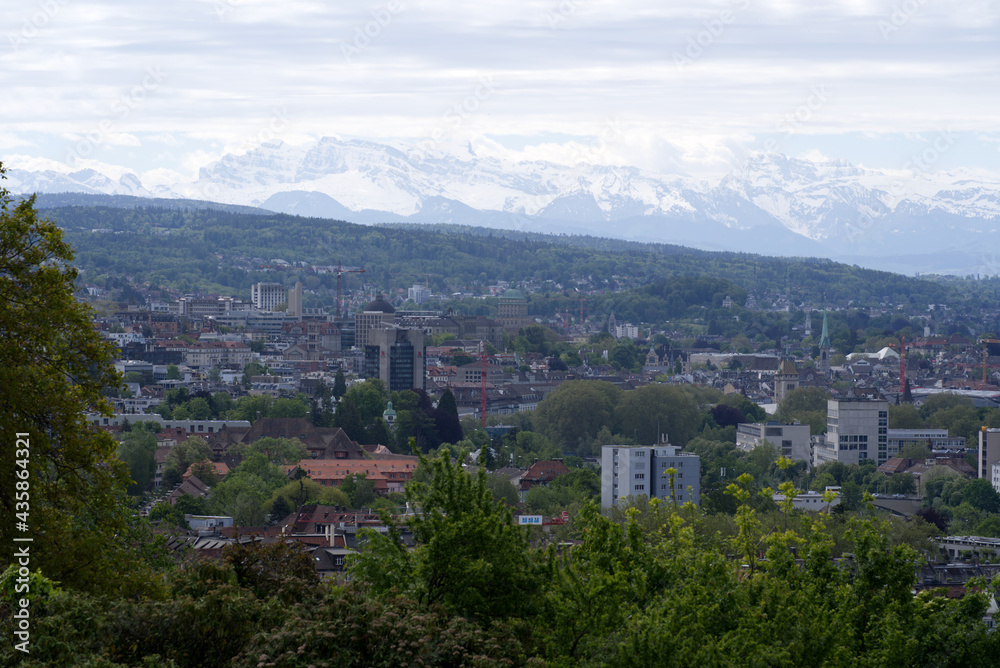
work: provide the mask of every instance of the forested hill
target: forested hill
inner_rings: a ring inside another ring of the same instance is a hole
[[[77,248],[77,263],[88,278],[123,276],[187,291],[244,292],[256,281],[294,281],[310,274],[301,268],[274,270],[273,259],[317,265],[342,264],[365,267],[364,282],[381,287],[404,287],[427,281],[435,292],[448,293],[501,281],[550,281],[572,290],[576,279],[586,279],[588,291],[638,287],[679,276],[704,276],[727,280],[751,294],[786,294],[795,302],[842,304],[890,302],[919,304],[959,302],[961,286],[939,283],[817,259],[776,258],[747,254],[702,251],[664,244],[649,244],[594,238],[456,227],[364,226],[345,222],[268,213],[184,208],[84,206],[46,207],[43,199],[40,211],[66,231],[68,241]],[[358,285],[357,274],[344,277]]]

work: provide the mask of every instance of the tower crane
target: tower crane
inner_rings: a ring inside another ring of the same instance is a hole
[[[337,286],[336,316],[339,320],[342,316],[342,275],[345,273],[364,273],[365,269],[343,267],[340,261],[338,261],[338,266],[333,270],[337,277]]]

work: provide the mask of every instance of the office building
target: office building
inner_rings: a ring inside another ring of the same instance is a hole
[[[256,283],[251,286],[251,301],[254,308],[261,311],[273,311],[275,307],[282,303],[286,303],[288,299],[288,292],[285,286],[280,283]]]
[[[692,453],[682,453],[678,447],[665,443],[653,446],[606,445],[602,447],[601,492],[602,507],[617,505],[621,499],[634,498],[643,495],[670,501],[675,497],[678,504],[688,502],[699,503],[700,484],[700,457]],[[670,470],[675,470],[672,497]]]
[[[828,399],[827,432],[824,445],[814,446],[814,467],[830,461],[839,461],[845,464],[857,464],[862,461],[870,459],[881,465],[889,458],[888,449],[888,402],[884,400],[854,399],[842,400]]]
[[[742,423],[737,426],[737,447],[747,453],[765,442],[769,442],[777,448],[780,454],[790,459],[806,461],[812,464],[811,439],[811,429],[809,424],[782,424],[775,422],[766,423]]]
[[[992,475],[992,469],[994,464],[1000,463],[1000,429],[995,429],[984,427],[979,431],[978,440],[977,477],[982,478],[991,479]]]
[[[383,381],[390,392],[425,388],[425,358],[424,335],[420,329],[409,329],[384,325],[368,332],[368,343],[364,348],[363,376],[376,377]]]

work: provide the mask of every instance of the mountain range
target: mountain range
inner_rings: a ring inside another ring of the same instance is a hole
[[[326,137],[310,145],[294,146],[280,142],[266,143],[241,155],[229,154],[201,169],[196,180],[146,186],[128,169],[73,169],[62,164],[34,170],[18,169],[16,160],[8,164],[6,188],[15,193],[83,193],[191,199],[255,207],[285,213],[366,223],[418,223],[457,224],[553,233],[569,233],[678,244],[711,250],[743,251],[771,255],[819,256],[902,273],[999,274],[1000,265],[991,245],[1000,235],[1000,176],[980,172],[878,171],[841,161],[794,158],[779,154],[754,154],[715,185],[683,176],[658,174],[632,167],[585,164],[570,166],[542,161],[516,162],[477,152],[475,145],[430,148],[402,143],[389,144]]]

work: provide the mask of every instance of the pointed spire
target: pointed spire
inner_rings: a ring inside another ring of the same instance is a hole
[[[828,331],[827,314],[826,309],[824,309],[823,321],[822,325],[821,338],[819,344],[819,348],[832,348],[831,343],[829,337]]]

